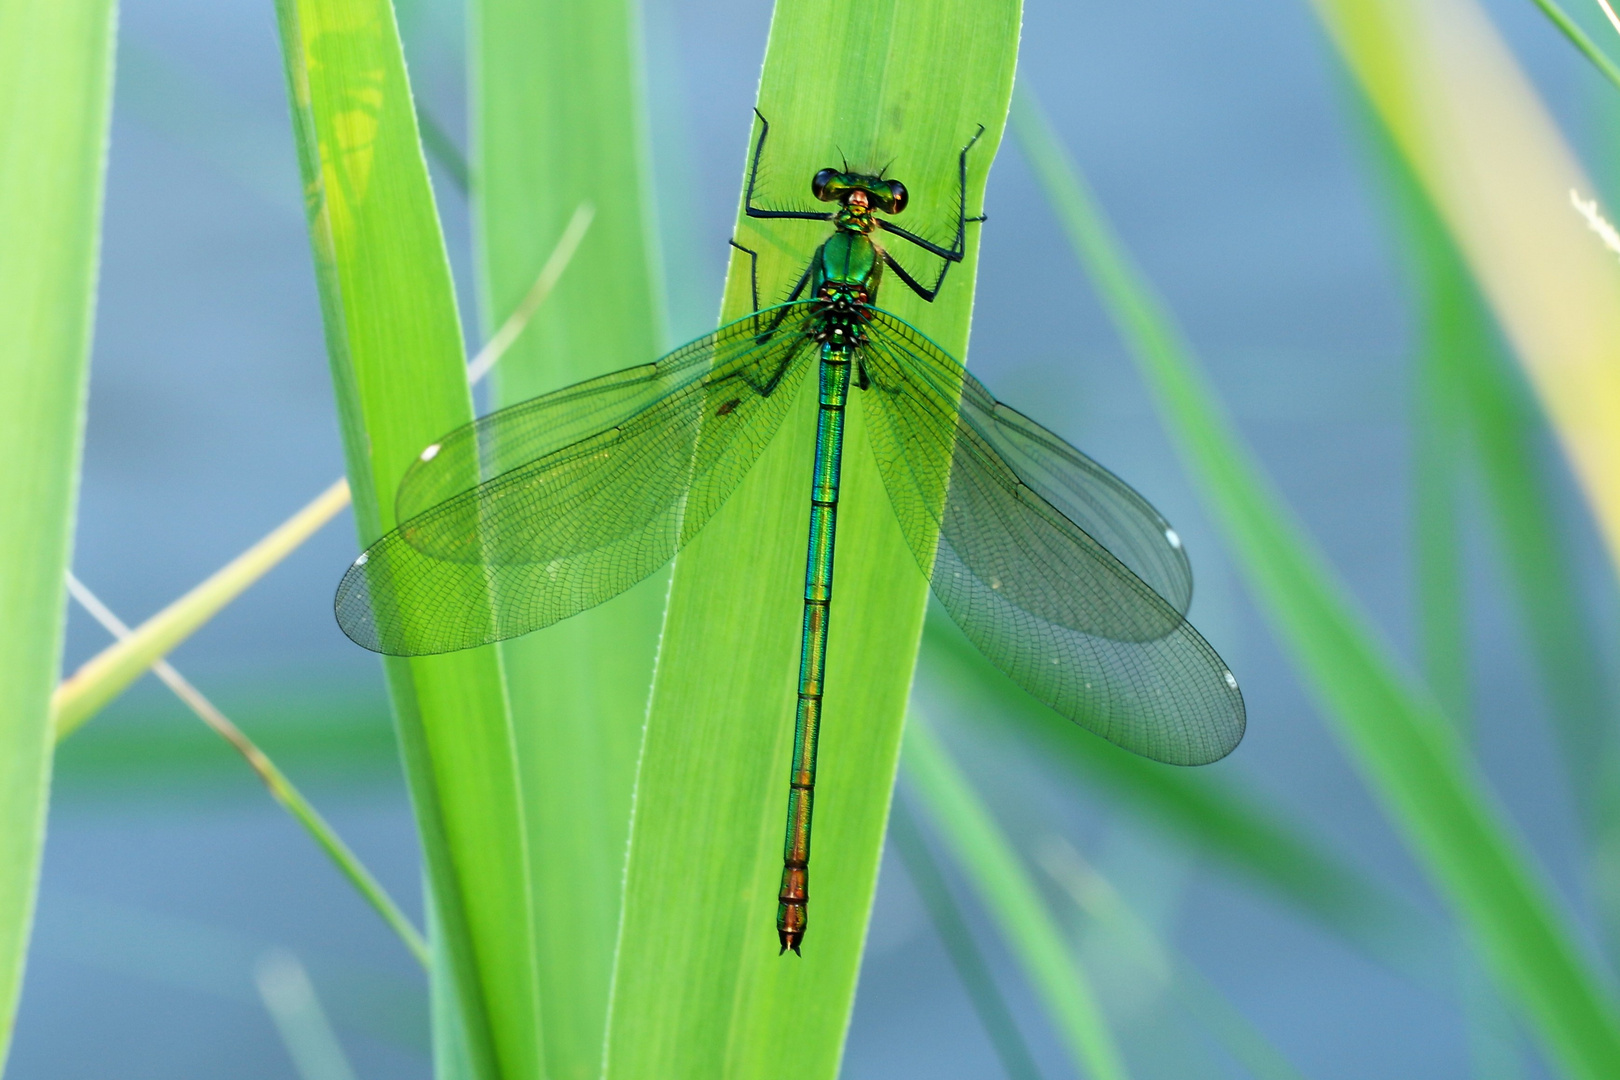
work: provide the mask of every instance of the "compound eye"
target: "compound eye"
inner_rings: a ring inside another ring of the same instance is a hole
[[[898,214],[904,210],[910,197],[904,185],[898,181],[888,181],[890,201],[888,212],[892,214]]]
[[[839,174],[835,169],[825,168],[815,174],[812,180],[812,192],[819,201],[834,201],[838,195],[827,191],[828,186]]]

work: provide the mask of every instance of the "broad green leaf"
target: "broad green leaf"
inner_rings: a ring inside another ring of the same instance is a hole
[[[8,1051],[29,937],[45,822],[52,750],[50,704],[61,661],[66,572],[69,567],[93,311],[111,94],[115,5],[107,0],[0,0],[0,297],[0,450],[9,464],[0,474],[0,501],[6,526],[0,530],[0,622],[7,628],[0,656],[0,1069]]]
[[[393,525],[393,497],[399,478],[425,445],[473,415],[450,276],[423,157],[391,5],[385,0],[278,0],[277,8],[320,296],[360,541],[367,544]],[[539,1076],[541,1055],[522,794],[498,653],[485,649],[440,657],[384,660],[425,860],[433,944],[436,1047],[443,1073],[484,1078]]]
[[[838,1067],[868,918],[927,588],[903,539],[867,447],[860,395],[855,393],[844,455],[823,737],[819,764],[809,926],[802,957],[779,956],[775,926],[798,666],[815,409],[809,392],[721,513],[676,561],[639,779],[607,1052],[610,1078],[834,1077]],[[986,131],[968,158],[967,212],[977,213],[1003,125],[1016,57],[1020,12],[1017,0],[835,1],[781,0],[772,24],[757,106],[772,124],[758,200],[768,206],[811,205],[810,178],[845,154],[853,166],[890,169],[911,191],[905,225],[942,240],[953,236],[958,152],[982,123]],[[932,307],[914,299],[892,278],[878,300],[960,359],[965,357],[979,228],[969,225],[967,254]],[[756,222],[739,214],[736,240],[759,253],[761,300],[774,300],[794,283],[829,227],[801,221]],[[723,314],[732,319],[749,310],[748,258],[734,252]],[[758,126],[738,107],[734,148],[739,166]]]
[[[959,865],[964,869],[983,903],[988,907],[1066,1046],[1077,1072],[1094,1080],[1124,1080],[1129,1074],[1088,978],[1023,863],[961,771],[929,728],[914,716],[905,734],[905,775],[908,787],[927,808]]]
[[[525,294],[579,204],[595,206],[591,230],[553,296],[494,371],[496,405],[508,405],[583,379],[654,360],[665,345],[651,255],[649,183],[640,87],[636,3],[581,3],[560,0],[481,0],[472,7],[473,192],[485,327],[496,326]],[[598,608],[501,646],[525,797],[535,942],[547,1075],[556,1080],[587,1080],[599,1072],[618,924],[633,789],[668,581],[666,571]]]
[[[1572,928],[1490,793],[1459,737],[1430,695],[1414,684],[1344,592],[1326,563],[1275,494],[1220,410],[1213,392],[1169,317],[1120,248],[1086,188],[1031,99],[1022,94],[1014,114],[1019,136],[1082,263],[1089,269],[1156,396],[1166,418],[1276,631],[1389,816],[1464,924],[1504,995],[1518,1003],[1549,1055],[1572,1075],[1595,1080],[1620,1070],[1620,1029],[1613,994],[1597,977]]]

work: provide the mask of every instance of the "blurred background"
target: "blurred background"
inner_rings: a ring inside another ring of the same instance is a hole
[[[1242,585],[1131,364],[1010,135],[991,173],[970,367],[1006,401],[1066,436],[1148,495],[1185,538],[1199,586],[1191,617],[1243,680],[1251,726],[1238,753],[1210,769],[1279,809],[1426,932],[1355,939],[1225,870],[1097,787],[1083,785],[922,666],[915,695],[1009,830],[1048,871],[1045,888],[1105,879],[1188,978],[1167,981],[1113,922],[1076,914],[1071,927],[1136,1077],[1246,1076],[1172,983],[1196,982],[1309,1078],[1549,1076],[1526,1040],[1455,963],[1441,907],[1318,714]],[[1295,0],[1210,4],[1027,0],[1021,69],[1140,264],[1179,318],[1245,439],[1377,627],[1416,668],[1418,615],[1413,573],[1414,287],[1362,108],[1310,9]],[[74,563],[78,576],[130,624],[148,616],[249,545],[343,471],[271,5],[263,0],[124,0],[84,473]],[[255,978],[270,957],[291,954],[306,967],[360,1078],[429,1077],[425,983],[411,958],[239,760],[149,677],[64,745],[59,755],[38,920],[10,1070],[15,1078],[295,1077]],[[418,856],[377,660],[345,640],[331,617],[331,592],[357,545],[346,513],[184,645],[171,659],[292,773],[394,894],[419,907]],[[668,275],[670,346],[713,327],[770,6],[727,0],[645,0],[643,18],[655,171],[664,250],[693,253],[704,274]],[[1459,503],[1476,748],[1492,787],[1593,943],[1581,825],[1478,481],[1465,470]],[[843,1073],[855,1078],[1001,1076],[1001,1069],[903,863],[886,857]],[[1616,158],[1616,95],[1527,0],[1494,0],[1488,10],[1596,176]],[[413,83],[422,107],[465,147],[464,14],[456,0],[398,0]],[[1595,652],[1613,656],[1616,611],[1609,567],[1550,439],[1539,450]],[[1045,1077],[1074,1075],[1038,1004],[964,892],[964,909]],[[475,340],[467,204],[446,171],[433,172],[471,340]],[[74,609],[64,669],[70,671],[107,644],[103,631]]]

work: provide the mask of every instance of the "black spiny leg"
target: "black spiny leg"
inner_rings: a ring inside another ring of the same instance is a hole
[[[933,302],[951,265],[965,256],[965,226],[969,223],[986,221],[988,217],[983,214],[972,217],[966,216],[965,196],[966,156],[984,132],[984,126],[980,124],[975,134],[959,153],[959,199],[957,235],[951,248],[941,247],[885,219],[879,219],[878,224],[880,228],[910,242],[946,261],[931,289],[924,287],[889,254],[885,252],[885,260],[907,286],[927,302]]]
[[[949,261],[944,263],[938,277],[931,288],[921,285],[891,254],[884,252],[883,260],[913,292],[926,302],[932,303],[937,296],[946,274],[953,263]]]
[[[750,279],[751,299],[755,316],[761,311],[757,278],[757,252],[738,244],[734,239],[727,242],[734,248],[748,255],[751,261]],[[791,304],[801,296],[810,280],[817,260],[812,259],[782,304]],[[776,312],[765,329],[756,336],[756,344],[764,344],[772,337],[789,312],[784,306]]]
[[[791,219],[829,221],[833,219],[835,215],[829,212],[769,210],[756,207],[753,202],[758,170],[765,141],[768,134],[769,123],[756,107],[755,112],[761,122],[761,131],[753,153],[745,200],[745,213],[752,218]]]
[[[760,310],[760,306],[757,279],[757,252],[737,243],[734,239],[729,239],[728,242],[730,246],[748,255],[751,261],[751,267],[750,274],[752,311],[757,314]]]

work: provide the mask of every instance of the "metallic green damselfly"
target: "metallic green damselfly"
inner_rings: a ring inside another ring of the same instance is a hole
[[[931,303],[965,250],[966,210],[966,167],[977,133],[959,153],[955,241],[947,248],[893,224],[909,197],[900,181],[841,168],[818,171],[810,189],[832,212],[756,207],[755,190],[769,126],[761,115],[744,206],[749,217],[825,221],[834,227],[784,302],[756,312],[647,365],[596,378],[490,414],[426,447],[400,483],[394,529],[367,549],[345,574],[334,603],[344,633],[370,650],[393,655],[427,655],[483,645],[543,628],[618,595],[668,562],[719,510],[781,427],[813,366],[819,386],[794,745],[777,928],[781,950],[799,950],[806,928],[812,809],[831,605],[845,411],[853,389],[861,392],[877,466],[905,538],[943,607],[984,654],[1033,696],[1103,738],[1155,760],[1192,766],[1228,755],[1244,735],[1245,710],[1235,677],[1186,619],[1192,576],[1180,539],[1165,519],[1125,483],[1048,430],[996,400],[952,358],[907,323],[875,306],[884,270]],[[925,286],[878,239],[890,234],[943,261],[934,283]]]

